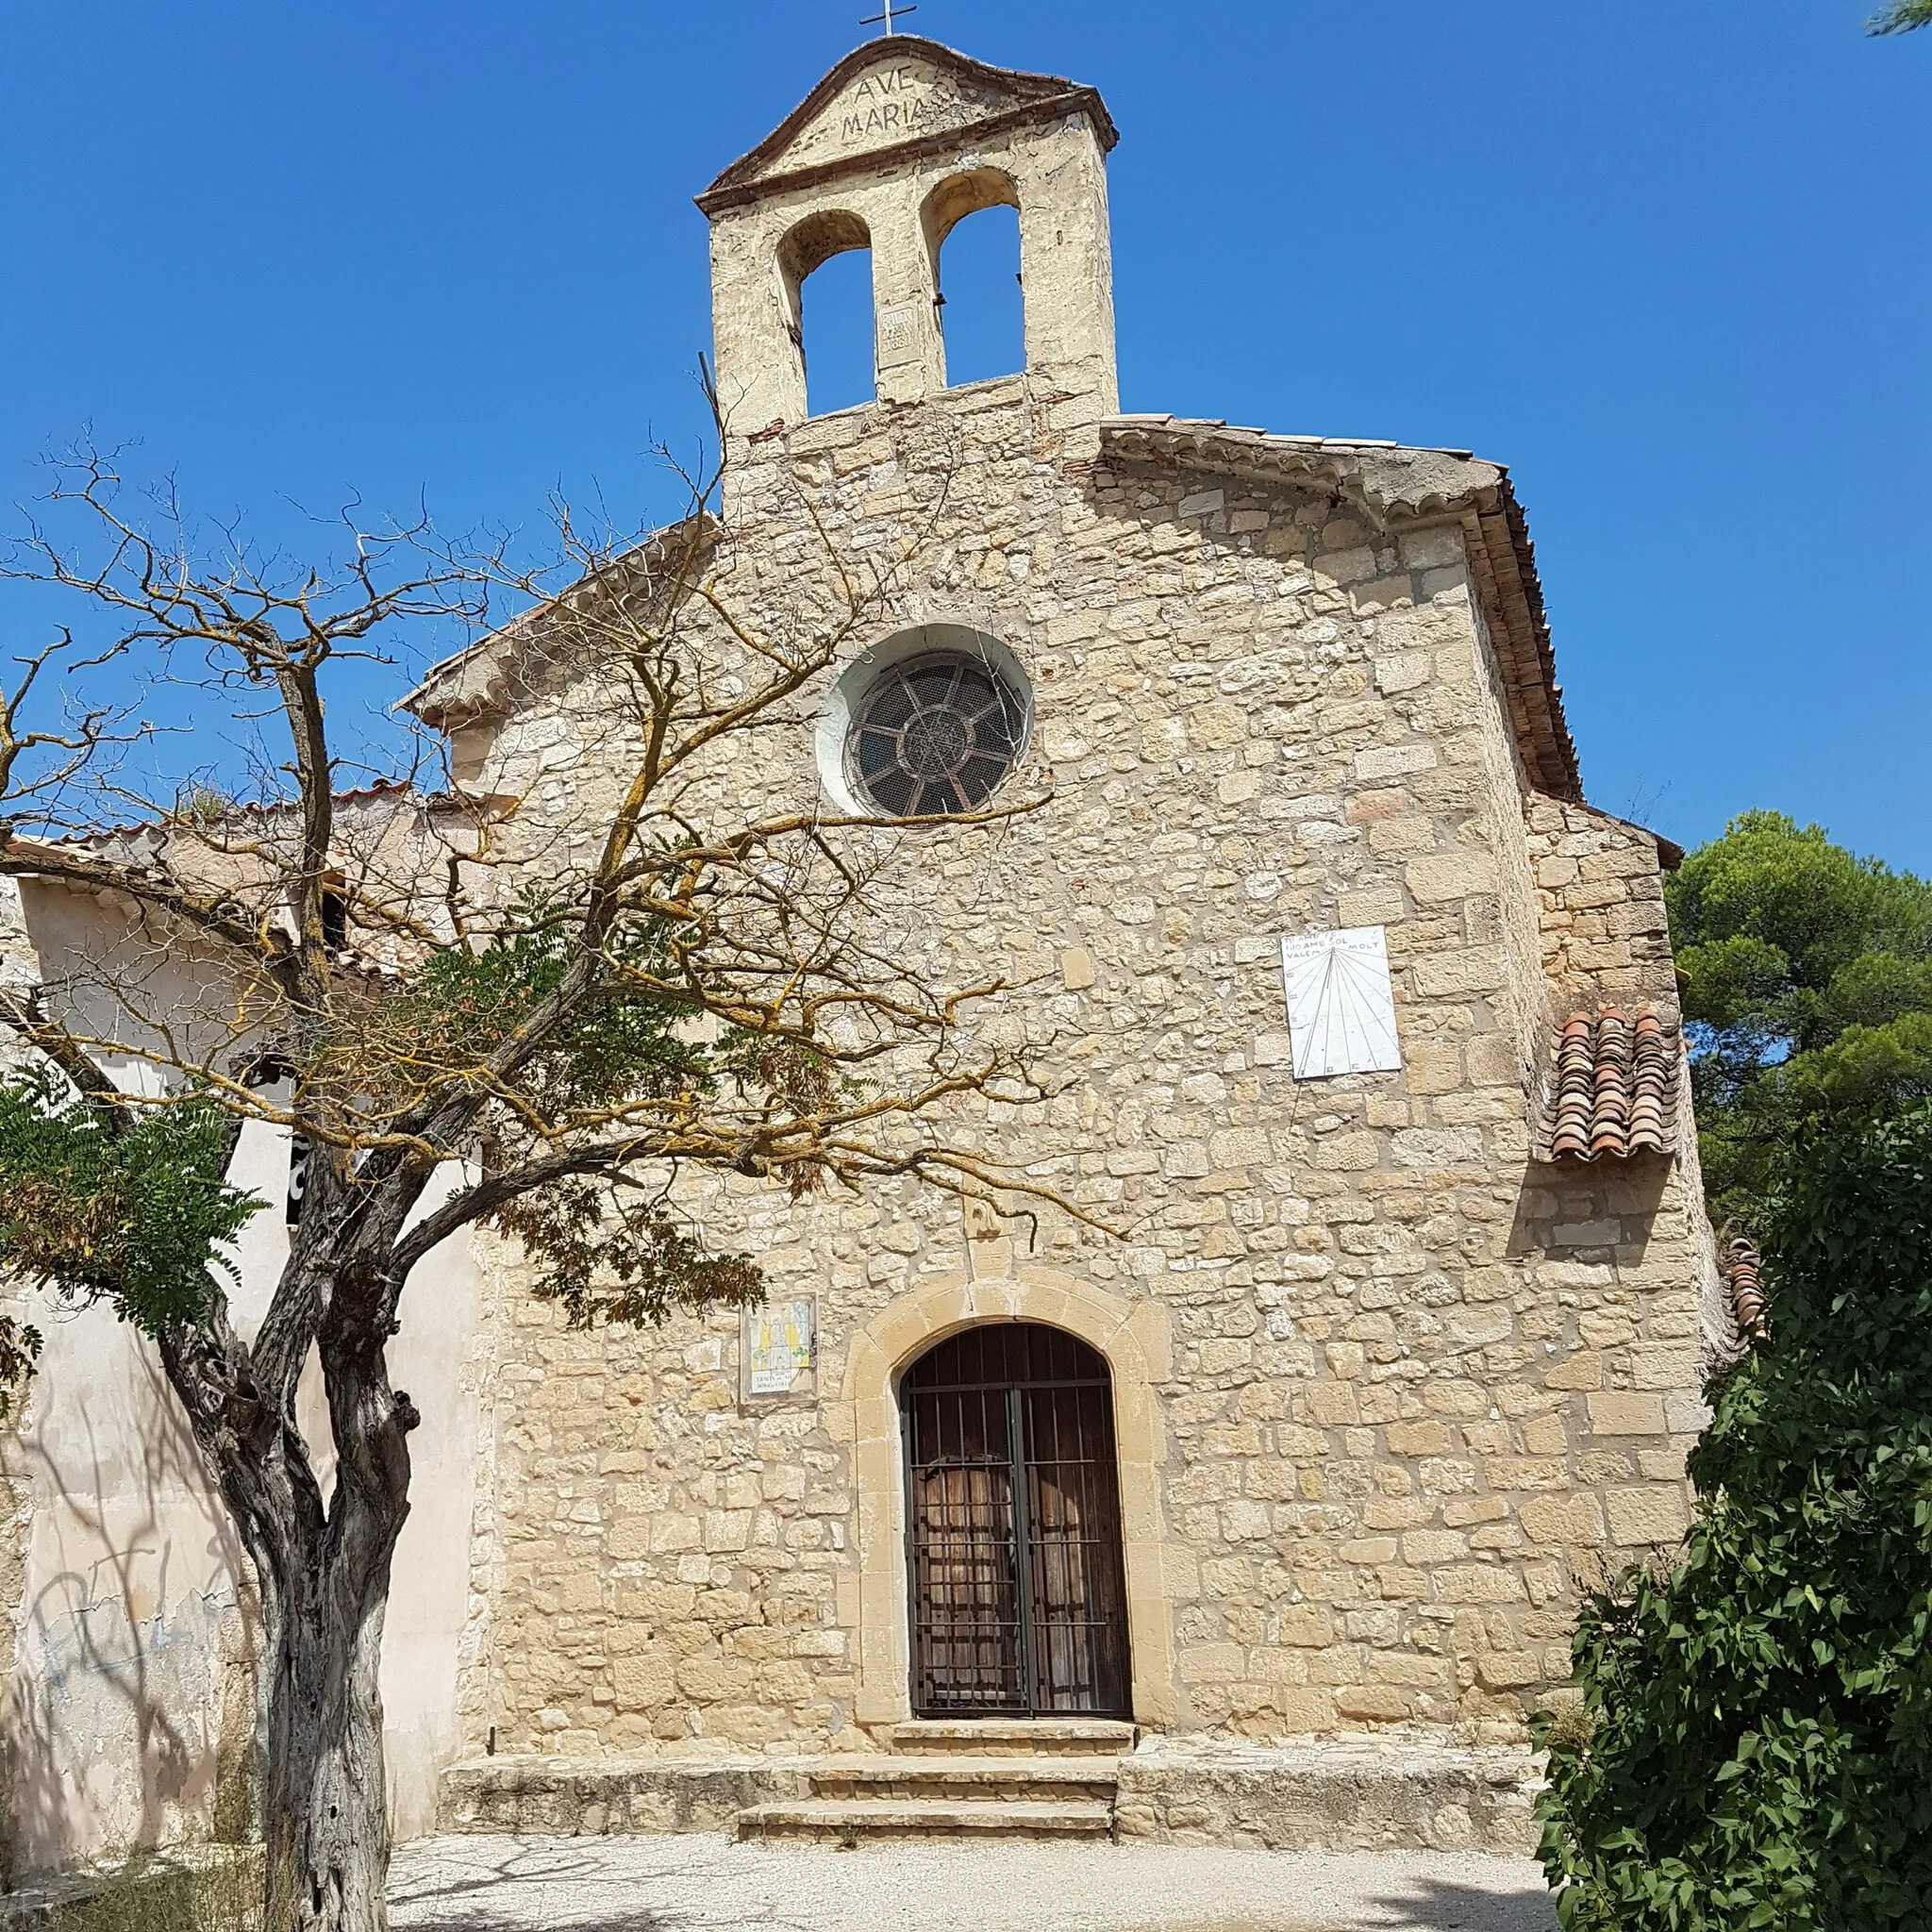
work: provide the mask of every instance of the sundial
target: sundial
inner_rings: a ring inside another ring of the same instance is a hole
[[[1401,1060],[1384,927],[1373,926],[1283,938],[1282,952],[1293,1074],[1297,1081],[1353,1073],[1400,1070]]]

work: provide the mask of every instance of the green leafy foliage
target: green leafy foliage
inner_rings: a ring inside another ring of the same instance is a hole
[[[146,1112],[119,1136],[107,1130],[94,1108],[63,1092],[57,1076],[39,1069],[0,1081],[0,1264],[77,1305],[108,1300],[122,1317],[152,1336],[174,1322],[195,1323],[206,1316],[215,1286],[209,1268],[262,1202],[224,1180],[232,1125],[211,1102],[191,1098]]]
[[[517,1076],[522,1113],[537,1108],[552,1127],[578,1117],[597,1119],[623,1104],[683,1094],[694,1102],[715,1100],[727,1081],[740,1096],[758,1091],[785,1108],[823,1106],[836,1091],[818,1056],[769,1037],[707,1021],[698,993],[676,991],[681,974],[658,921],[634,916],[623,921],[604,945],[604,970],[593,991],[548,1038],[535,1062]],[[382,1008],[380,1022],[391,1083],[406,1098],[410,1082],[476,1067],[561,984],[575,954],[580,908],[558,906],[534,891],[520,898],[504,926],[483,946],[450,945],[432,952],[402,994]]]
[[[1868,31],[1874,35],[1885,35],[1907,31],[1932,25],[1932,0],[1892,0],[1892,4],[1888,6],[1868,24]]]
[[[1693,1051],[1692,1077],[1706,1181],[1715,1219],[1752,1224],[1802,1125],[1807,1121],[1880,1119],[1932,1099],[1932,884],[1835,846],[1817,825],[1801,828],[1782,814],[1752,811],[1734,820],[1723,837],[1692,852],[1666,888]]]
[[[634,1204],[608,1186],[578,1181],[554,1185],[512,1200],[493,1219],[499,1227],[517,1236],[541,1269],[532,1293],[563,1306],[572,1327],[586,1328],[601,1323],[643,1324],[659,1320],[676,1307],[755,1304],[766,1291],[762,1271],[746,1256],[713,1254],[696,1230],[680,1222],[654,1196]]]
[[[0,1424],[11,1417],[14,1405],[31,1380],[42,1345],[42,1336],[38,1328],[8,1314],[0,1314]]]
[[[748,1127],[763,1117],[808,1113],[836,1100],[841,1084],[825,1059],[800,1044],[718,1024],[704,1014],[700,999],[675,991],[678,972],[658,922],[636,917],[624,923],[605,946],[608,974],[519,1077],[520,1108],[495,1109],[490,1126],[494,1160],[503,1168],[560,1146],[555,1129],[573,1121],[609,1139],[622,1113],[644,1102],[667,1102],[713,1129],[729,1111]],[[713,1253],[698,1228],[679,1218],[651,1181],[623,1174],[562,1178],[517,1195],[489,1218],[519,1240],[539,1270],[533,1292],[563,1306],[573,1324],[657,1322],[674,1307],[755,1302],[765,1291],[761,1271],[744,1255]],[[446,947],[431,958],[387,1018],[411,1069],[476,1066],[560,983],[574,955],[577,913],[531,891],[486,947]],[[786,1175],[795,1195],[809,1191],[819,1177],[809,1163],[797,1163]],[[541,1148],[526,1123],[533,1102],[548,1130]]]
[[[479,949],[457,944],[437,949],[384,1016],[397,1077],[406,1082],[412,1072],[446,1073],[479,1064],[559,986],[575,954],[580,909],[554,907],[539,893],[520,897],[506,925]],[[661,929],[654,921],[628,920],[606,947],[613,968],[593,998],[582,1003],[549,1041],[536,1073],[522,1078],[551,1119],[576,1109],[603,1108],[620,1100],[689,1089],[707,1097],[713,1090],[713,1048],[686,1036],[697,1002],[626,983],[623,969],[631,968],[667,979],[671,964]]]
[[[1626,1575],[1587,1602],[1574,1645],[1585,1717],[1543,1724],[1552,1784],[1542,1802],[1543,1858],[1573,1932],[1876,1932],[1932,1924],[1932,1108],[1850,1130],[1824,1121],[1800,1132],[1787,1180],[1767,1209],[1771,1333],[1715,1393],[1715,1419],[1690,1459],[1702,1501],[1681,1562]]]
[[[105,1301],[147,1334],[207,1315],[223,1248],[261,1204],[223,1179],[236,1122],[214,1100],[192,1097],[141,1114],[120,1134],[44,1067],[0,1083],[0,1264],[77,1305]],[[499,1172],[580,1143],[621,1144],[633,1120],[642,1145],[668,1121],[715,1140],[727,1114],[750,1146],[757,1127],[828,1107],[847,1084],[808,1046],[719,1024],[677,986],[677,970],[658,923],[640,917],[624,923],[607,944],[597,981],[519,1072],[514,1091],[486,1111],[486,1137]],[[304,1108],[327,1109],[331,1089],[346,1096],[332,1125],[349,1136],[379,1125],[382,1108],[406,1108],[429,1082],[472,1073],[488,1093],[490,1055],[558,988],[577,953],[580,912],[529,893],[487,944],[436,949],[403,988],[371,1006],[359,1029],[342,1021],[296,1074]],[[564,1176],[520,1191],[490,1218],[521,1240],[538,1270],[537,1294],[562,1304],[574,1324],[657,1321],[673,1307],[757,1301],[765,1287],[758,1267],[745,1256],[717,1252],[668,1206],[662,1172],[642,1175],[617,1170]],[[0,1413],[30,1376],[42,1338],[35,1329],[0,1317]],[[813,1163],[757,1158],[757,1172],[778,1171],[799,1195],[819,1183]]]

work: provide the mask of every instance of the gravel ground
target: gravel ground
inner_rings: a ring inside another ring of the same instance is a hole
[[[1440,1932],[1550,1932],[1557,1921],[1539,1869],[1532,1861],[1469,1855],[1315,1855],[1150,1844],[884,1843],[847,1852],[814,1844],[737,1844],[720,1836],[526,1840],[461,1836],[400,1848],[392,1870],[391,1925],[405,1932],[686,1932],[686,1928],[770,1927],[796,1932],[1330,1932],[1400,1927]]]

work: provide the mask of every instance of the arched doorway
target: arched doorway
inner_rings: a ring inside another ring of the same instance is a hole
[[[996,1323],[968,1327],[934,1347],[907,1372],[900,1386],[906,1447],[912,1710],[919,1716],[1129,1715],[1131,1680],[1111,1387],[1107,1362],[1094,1349],[1061,1330],[1034,1323]]]

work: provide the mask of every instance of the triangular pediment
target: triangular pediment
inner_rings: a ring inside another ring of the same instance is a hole
[[[1063,78],[995,68],[923,38],[893,36],[870,42],[841,61],[771,136],[722,174],[697,200],[707,211],[757,196],[765,186],[830,170],[913,144],[970,139],[974,129],[1004,126],[1014,118],[1084,111],[1093,118],[1104,147],[1111,148],[1118,137],[1096,92]]]

